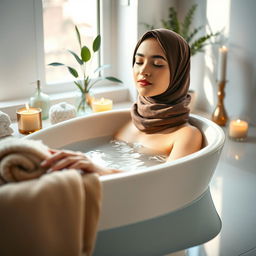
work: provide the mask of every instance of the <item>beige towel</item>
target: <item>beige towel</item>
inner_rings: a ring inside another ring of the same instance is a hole
[[[42,256],[73,256],[82,255],[83,250],[88,256],[92,254],[95,241],[100,210],[100,194],[101,187],[97,175],[91,174],[82,176],[75,170],[58,172],[42,176],[40,179],[7,184],[0,187],[0,255],[13,256],[33,255]]]
[[[45,169],[40,167],[40,162],[45,159],[50,155],[48,147],[44,145],[41,141],[29,140],[20,139],[14,138],[8,138],[0,141],[0,184],[10,182],[33,179],[38,177],[45,173]]]
[[[42,256],[63,256],[68,255],[72,256],[81,255],[83,251],[88,256],[92,254],[96,237],[100,212],[101,198],[101,185],[97,174],[89,174],[81,175],[77,170],[66,170],[49,174],[44,174],[44,170],[40,170],[38,166],[40,159],[44,159],[48,151],[46,147],[41,142],[20,140],[15,139],[7,141],[0,145],[0,171],[4,183],[11,181],[24,180],[20,182],[13,182],[0,185],[0,255],[13,256],[33,255]],[[42,174],[40,178],[34,179]]]

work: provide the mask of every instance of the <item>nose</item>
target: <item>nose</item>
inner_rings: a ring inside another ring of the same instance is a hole
[[[140,74],[143,76],[150,76],[151,73],[150,70],[149,66],[145,63],[142,67],[141,65]]]

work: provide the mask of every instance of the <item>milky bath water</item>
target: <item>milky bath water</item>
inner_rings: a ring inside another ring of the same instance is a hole
[[[140,143],[129,144],[123,141],[113,140],[108,137],[103,137],[74,143],[65,146],[65,149],[68,149],[76,151],[80,151],[84,153],[89,157],[96,163],[102,166],[126,171],[139,170],[152,166],[160,164],[166,161],[166,155],[155,155],[144,153],[145,149]]]

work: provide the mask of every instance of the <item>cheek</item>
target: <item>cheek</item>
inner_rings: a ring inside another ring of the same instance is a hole
[[[161,87],[166,87],[167,89],[170,83],[170,73],[168,72],[163,72],[162,74],[157,77],[161,78],[159,82],[161,83]]]
[[[133,68],[133,75],[134,81],[137,81],[138,70],[134,67]]]

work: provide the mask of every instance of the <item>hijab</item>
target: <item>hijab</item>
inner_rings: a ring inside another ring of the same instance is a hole
[[[169,65],[170,73],[170,82],[166,91],[156,96],[148,97],[139,95],[136,103],[133,104],[131,111],[132,120],[136,127],[140,130],[147,133],[154,133],[173,127],[181,125],[187,122],[189,117],[189,110],[188,105],[190,101],[190,95],[187,94],[189,88],[190,78],[190,47],[182,37],[173,31],[165,29],[155,29],[145,33],[138,42],[135,48],[133,56],[133,66],[135,62],[135,56],[138,48],[143,41],[149,38],[155,38],[158,42],[164,51]]]

